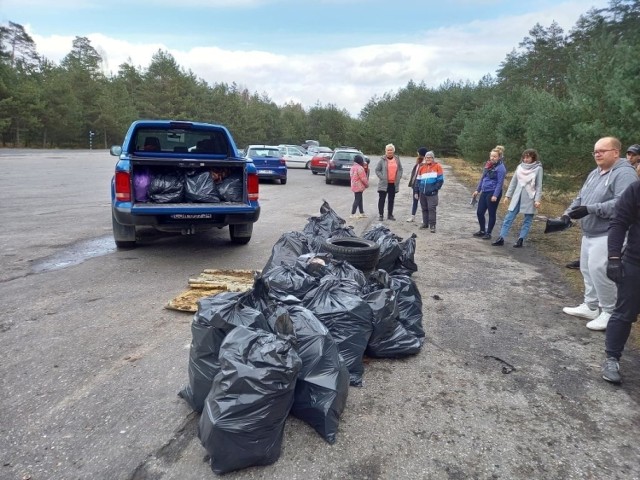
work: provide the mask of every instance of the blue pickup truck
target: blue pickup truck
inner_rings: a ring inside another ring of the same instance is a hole
[[[154,120],[140,120],[132,123],[126,134],[122,145],[111,146],[110,153],[118,158],[111,186],[113,235],[117,248],[132,248],[136,246],[136,231],[144,227],[152,227],[159,231],[189,235],[212,228],[229,227],[231,242],[244,245],[251,240],[253,225],[260,216],[259,193],[259,181],[255,165],[249,159],[240,157],[233,139],[228,129],[221,125],[184,121]]]

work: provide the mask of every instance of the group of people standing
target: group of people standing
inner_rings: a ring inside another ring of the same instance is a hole
[[[412,218],[414,218],[419,204],[422,210],[422,224],[420,228],[429,228],[433,234],[436,230],[436,210],[438,203],[438,193],[444,182],[443,170],[440,164],[436,162],[434,152],[428,151],[426,147],[421,147],[418,151],[418,157],[412,171],[409,186],[412,190],[413,203]],[[378,217],[379,221],[384,221],[385,205],[387,212],[387,220],[395,221],[394,213],[395,199],[403,173],[402,163],[395,153],[395,147],[392,143],[385,146],[385,154],[379,160],[374,170],[378,180]],[[364,161],[361,155],[356,155],[350,171],[351,189],[354,194],[351,216],[360,218],[367,217],[363,210],[362,193],[369,185],[363,166]]]

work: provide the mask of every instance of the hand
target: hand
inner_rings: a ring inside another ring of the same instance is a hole
[[[608,278],[616,283],[621,282],[624,276],[624,269],[620,258],[609,258],[606,270],[606,274]]]
[[[475,191],[472,193],[472,197],[475,198],[478,194],[479,192],[478,191]]]
[[[568,216],[572,219],[580,219],[588,215],[589,214],[588,210],[586,206],[579,206],[574,208],[568,212]]]
[[[497,201],[497,197],[496,196],[492,196],[491,198],[491,202],[495,202]]]
[[[415,193],[414,196],[415,199],[419,199],[419,194],[417,193]]]
[[[510,198],[509,197],[505,197],[503,201],[504,204],[508,204],[510,200]]]
[[[534,207],[537,208],[539,208],[541,204],[541,202],[537,201],[534,202]]]

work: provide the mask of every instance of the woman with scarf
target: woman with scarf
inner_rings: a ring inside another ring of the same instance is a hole
[[[491,233],[496,221],[496,214],[499,202],[502,195],[502,191],[505,175],[506,177],[506,169],[500,157],[500,153],[496,148],[490,151],[490,158],[486,163],[481,177],[476,190],[472,193],[472,198],[475,199],[479,196],[477,208],[477,214],[480,230],[472,235],[486,240],[491,239]],[[487,228],[485,229],[486,220],[485,215],[488,210],[489,216]]]
[[[504,246],[504,239],[507,235],[518,213],[523,213],[524,218],[518,239],[513,247],[518,248],[522,247],[531,227],[536,209],[540,207],[542,191],[543,168],[539,160],[537,151],[533,149],[528,149],[523,152],[521,164],[517,167],[506,193],[504,203],[509,202],[509,207],[501,228],[500,235],[492,245],[497,246]]]

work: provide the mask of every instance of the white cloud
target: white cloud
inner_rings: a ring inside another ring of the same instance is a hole
[[[177,50],[161,43],[131,43],[98,34],[87,35],[95,49],[106,54],[107,69],[115,74],[120,64],[130,62],[137,67],[147,68],[153,54],[160,49],[168,51],[183,68],[190,70],[210,84],[225,82],[245,86],[252,92],[265,93],[279,105],[289,101],[299,102],[308,108],[318,103],[333,104],[356,115],[371,98],[406,86],[408,81],[423,82],[430,87],[437,87],[447,79],[457,81],[477,81],[487,74],[493,75],[507,54],[518,45],[537,22],[547,28],[554,20],[568,32],[585,8],[582,2],[570,0],[544,12],[530,13],[519,16],[494,18],[489,21],[474,21],[467,24],[417,32],[412,42],[371,45],[340,49],[311,54],[297,54],[287,55],[255,50],[232,50],[211,46],[201,46],[187,50]],[[33,32],[29,32],[36,42],[39,53],[54,61],[58,61],[70,51],[73,37],[42,37]]]

